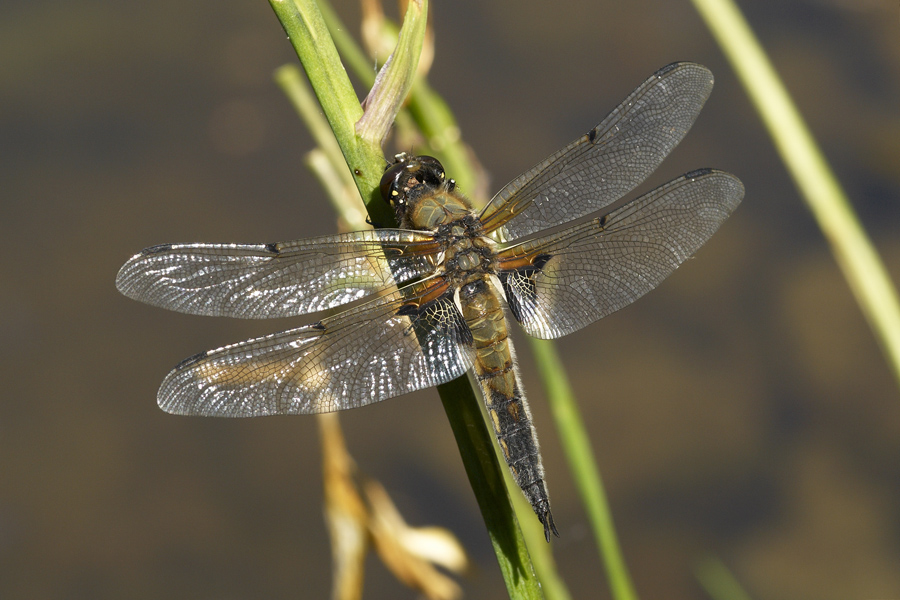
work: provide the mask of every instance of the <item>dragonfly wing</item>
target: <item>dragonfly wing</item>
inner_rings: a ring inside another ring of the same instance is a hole
[[[156,306],[191,314],[245,318],[276,318],[316,312],[344,304],[415,278],[431,274],[435,266],[429,252],[436,249],[431,233],[383,229],[341,234],[283,243],[260,245],[217,244],[169,244],[148,248],[131,258],[119,271],[116,281],[117,288],[126,296]]]
[[[501,241],[508,241],[568,222],[604,208],[622,197],[649,176],[690,129],[712,89],[713,77],[710,71],[701,65],[683,62],[669,65],[659,70],[635,90],[594,129],[512,181],[499,192],[483,210],[480,217],[486,229]]]
[[[508,248],[500,254],[501,268],[500,278],[512,313],[530,335],[544,339],[561,337],[577,330],[629,304],[655,287],[704,244],[737,206],[744,195],[744,187],[737,178],[725,172],[706,169],[689,173],[660,187],[606,215],[574,226],[562,232]]]
[[[404,286],[392,293],[349,309],[312,325],[242,342],[197,355],[184,361],[169,373],[159,390],[158,401],[161,409],[174,414],[233,417],[321,413],[353,408],[443,383],[462,375],[471,366],[473,357],[471,332],[453,301],[452,291],[438,277]]]

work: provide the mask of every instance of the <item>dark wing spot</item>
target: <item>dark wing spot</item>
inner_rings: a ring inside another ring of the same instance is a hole
[[[543,268],[553,255],[543,253],[536,256],[532,263],[531,273],[528,275],[533,277],[536,271],[542,270]]]
[[[468,347],[474,346],[474,339],[472,333],[454,302],[454,293],[452,287],[433,300],[421,304],[409,303],[402,306],[397,310],[396,315],[410,317],[411,323],[406,334],[415,333],[426,357],[438,357],[449,348],[448,343],[453,343]]]
[[[687,173],[683,176],[685,180],[690,180],[704,176],[712,173],[713,169],[707,168],[701,168]]]
[[[504,289],[510,310],[517,321],[523,323],[536,299],[536,287],[534,279],[552,257],[551,254],[543,253],[534,257],[530,265],[523,266],[512,270],[501,272],[499,278]]]
[[[205,351],[194,355],[183,360],[175,366],[174,370],[184,370],[205,359],[208,355],[208,351]]]
[[[279,254],[280,252],[279,247],[278,249],[278,244],[274,243],[270,243],[265,245],[266,250],[274,254]]]
[[[417,317],[420,313],[420,309],[418,305],[412,304],[406,304],[399,308],[396,314],[399,316]]]
[[[676,68],[683,63],[679,62],[674,62],[659,69],[655,74],[655,76],[660,77]]]
[[[140,253],[141,255],[146,256],[170,251],[173,245],[169,243],[170,244],[161,244],[153,246],[143,249]]]

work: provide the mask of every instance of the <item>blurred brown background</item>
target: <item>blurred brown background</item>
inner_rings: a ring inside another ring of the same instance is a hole
[[[0,10],[0,168],[2,271],[0,302],[3,396],[0,402],[0,598],[326,598],[330,588],[330,550],[322,517],[319,439],[314,418],[276,418],[239,421],[179,418],[163,414],[154,403],[157,387],[171,366],[195,352],[296,325],[298,321],[246,322],[185,316],[140,305],[119,295],[112,284],[119,265],[144,246],[174,241],[269,242],[332,232],[336,224],[322,192],[300,163],[312,141],[270,78],[276,66],[297,60],[264,0],[119,3],[98,1],[34,2],[6,0]],[[437,51],[430,79],[455,110],[465,137],[491,172],[493,190],[591,127],[657,68],[678,59],[704,63],[717,75],[716,89],[693,130],[643,190],[693,168],[711,166],[735,172],[747,186],[744,204],[696,258],[636,305],[561,341],[607,486],[624,552],[641,598],[705,599],[691,573],[695,560],[710,554],[722,559],[756,599],[900,598],[900,393],[832,259],[733,74],[688,1],[549,2],[457,0],[433,3]],[[743,5],[896,279],[900,272],[900,28],[896,1],[764,0]],[[429,390],[342,415],[351,450],[364,470],[384,483],[411,524],[441,524],[459,534],[478,567],[463,583],[468,598],[502,598],[502,582],[437,395]],[[605,581],[542,394],[521,339],[523,370],[542,444],[560,537],[552,545],[575,598],[608,598]],[[415,598],[372,559],[367,572],[366,598]],[[337,6],[349,25],[358,23],[355,3]]]

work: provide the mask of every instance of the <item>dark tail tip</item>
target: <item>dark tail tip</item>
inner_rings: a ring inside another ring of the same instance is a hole
[[[550,541],[550,535],[551,531],[558,539],[559,534],[550,511],[547,510],[542,513],[537,515],[542,524],[544,529],[545,538],[548,544]]]

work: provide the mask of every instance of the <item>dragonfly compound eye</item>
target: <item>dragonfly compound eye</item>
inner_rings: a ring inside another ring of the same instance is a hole
[[[392,205],[399,195],[400,180],[405,174],[407,164],[404,160],[403,162],[395,162],[386,169],[382,177],[380,184],[380,190],[382,198],[387,204]]]
[[[406,197],[416,188],[423,186],[427,188],[439,188],[444,182],[445,176],[443,167],[437,159],[427,156],[408,157],[404,155],[398,155],[396,162],[388,166],[381,180],[380,187],[382,198],[391,205],[401,204],[405,203]]]
[[[444,169],[441,163],[434,157],[424,155],[416,157],[413,160],[418,163],[418,167],[422,174],[421,177],[425,182],[436,186],[441,184],[445,177]]]

